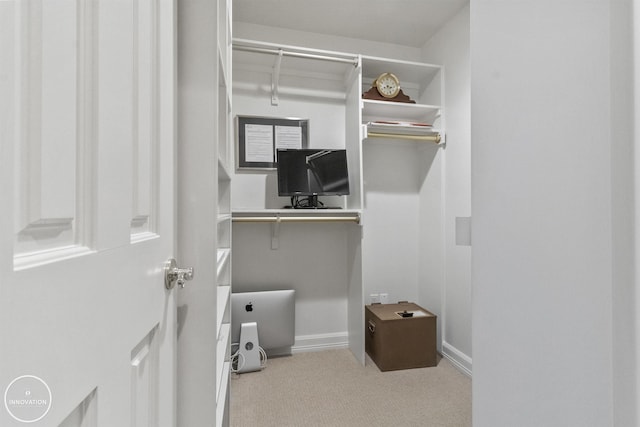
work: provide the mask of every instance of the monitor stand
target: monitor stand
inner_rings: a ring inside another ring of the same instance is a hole
[[[284,206],[285,209],[342,209],[339,207],[332,207],[324,206],[318,199],[317,195],[306,196],[306,197],[302,199],[303,203],[299,202],[296,195],[295,202],[293,197],[292,199],[292,205]]]
[[[318,209],[323,208],[323,206],[318,200],[318,196],[316,195],[312,195],[307,197],[307,206],[306,206],[302,208],[313,209]]]

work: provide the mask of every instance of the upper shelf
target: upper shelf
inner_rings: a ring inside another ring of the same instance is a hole
[[[442,66],[425,63],[398,60],[392,59],[367,56],[362,56],[363,81],[373,80],[383,73],[387,72],[391,72],[397,76],[401,82],[408,82],[422,86],[428,85],[442,70]]]
[[[384,73],[392,73],[399,79],[401,88],[403,93],[420,104],[435,105],[442,104],[443,100],[442,82],[443,72],[442,74],[443,66],[432,64],[366,56],[361,56],[362,70],[362,89],[363,93],[370,89],[373,83],[377,77]],[[406,120],[413,119],[409,115]],[[408,114],[403,112],[398,114]]]
[[[359,65],[359,59],[357,55],[321,50],[274,44],[242,39],[233,39],[233,52],[234,68],[249,68],[253,70],[261,70],[267,72],[272,72],[275,66],[279,66],[279,71],[284,74],[334,80],[343,80],[353,69]],[[280,61],[280,65],[276,64]]]

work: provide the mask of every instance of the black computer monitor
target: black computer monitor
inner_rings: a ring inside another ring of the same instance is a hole
[[[317,201],[317,196],[348,195],[350,190],[348,173],[346,149],[278,149],[277,154],[278,196],[289,196],[293,198],[306,197],[306,202],[301,205],[294,203],[292,207],[301,207],[316,208],[321,207]]]

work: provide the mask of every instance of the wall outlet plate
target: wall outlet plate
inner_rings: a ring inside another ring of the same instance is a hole
[[[375,293],[376,294],[370,294],[370,304],[380,303],[381,302],[379,294]]]
[[[380,293],[379,295],[379,299],[382,304],[388,304],[389,302],[389,298],[388,293]]]

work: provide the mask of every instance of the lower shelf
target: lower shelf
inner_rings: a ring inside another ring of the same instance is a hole
[[[228,382],[228,378],[230,349],[230,324],[228,323],[223,324],[218,338],[217,345],[216,364],[217,384],[216,384],[218,392],[217,400],[220,400],[220,391],[225,388],[225,384]]]
[[[216,426],[222,426],[226,410],[227,404],[227,400],[229,392],[229,384],[230,362],[228,361],[224,363],[224,367],[222,373],[222,379],[220,388],[218,389],[216,407]]]
[[[271,223],[294,222],[351,222],[359,224],[361,217],[360,211],[345,210],[337,209],[330,209],[324,210],[321,209],[317,210],[274,210],[252,211],[244,211],[234,212],[232,218],[233,222],[239,223],[244,222],[266,222]]]

